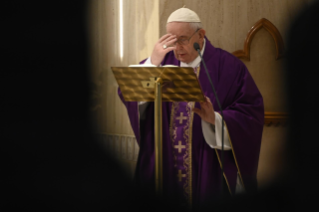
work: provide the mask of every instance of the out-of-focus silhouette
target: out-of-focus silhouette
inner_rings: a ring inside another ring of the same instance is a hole
[[[125,210],[136,208],[143,210],[153,204],[151,198],[143,197],[134,190],[117,163],[107,155],[94,136],[89,114],[89,83],[88,44],[86,24],[87,1],[80,0],[75,2],[57,1],[52,2],[46,1],[7,1],[1,4],[1,52],[0,93],[1,149],[1,194],[1,211],[90,211]],[[145,202],[135,200],[143,198]]]

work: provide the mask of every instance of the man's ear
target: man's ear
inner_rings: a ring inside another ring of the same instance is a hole
[[[201,29],[198,31],[199,37],[201,40],[204,39],[206,32],[204,29]]]

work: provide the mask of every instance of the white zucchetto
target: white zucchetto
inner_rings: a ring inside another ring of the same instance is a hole
[[[167,23],[174,22],[201,22],[197,14],[193,11],[187,8],[184,8],[185,6],[182,8],[178,9],[172,13],[171,14],[169,17],[167,21]]]

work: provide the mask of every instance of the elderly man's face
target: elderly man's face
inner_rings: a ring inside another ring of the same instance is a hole
[[[190,39],[187,45],[182,45],[177,42],[176,44],[176,48],[174,52],[176,59],[182,62],[188,63],[192,62],[198,55],[198,52],[194,49],[193,45],[195,42],[199,43],[201,47],[203,36],[201,32],[201,31],[196,32],[196,30],[191,27],[190,27],[189,23],[181,22],[172,22],[167,24],[166,29],[168,34],[176,35],[177,39]]]

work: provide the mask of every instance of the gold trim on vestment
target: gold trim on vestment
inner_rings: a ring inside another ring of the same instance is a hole
[[[193,114],[190,108],[188,102],[186,105],[187,116],[188,118],[185,126],[184,127],[184,132],[183,136],[186,142],[186,146],[187,146],[185,153],[183,157],[183,165],[186,171],[187,175],[186,182],[183,187],[184,188],[185,196],[186,196],[188,200],[190,205],[192,204],[191,199],[192,201],[192,130]]]
[[[223,175],[226,181],[228,188],[229,191],[232,196],[232,193],[229,185],[228,180],[224,172]],[[221,161],[219,157],[218,151],[215,147],[215,151],[217,155],[217,156],[220,166],[221,168],[222,166]]]
[[[237,162],[236,157],[233,146],[231,140],[227,126],[226,122],[224,120],[224,127],[225,125],[227,130],[226,131],[228,135],[231,146],[232,151],[234,158],[238,173],[239,173],[240,179],[244,188],[245,191],[245,186],[243,182],[240,170]],[[218,152],[217,153],[217,149],[215,149],[216,151],[217,156],[221,167],[222,167]],[[230,190],[230,189],[227,178],[223,172],[223,174],[226,180],[229,190]],[[221,117],[221,116],[218,112],[217,114]],[[230,192],[231,194],[231,191]]]
[[[140,115],[139,106],[139,102],[137,102],[137,107],[138,121],[138,129],[139,133],[138,131],[139,135],[139,138],[141,136],[140,127],[141,127],[140,124],[140,119],[141,119]],[[137,141],[138,143],[141,141]]]
[[[192,102],[190,103],[191,107],[189,107],[191,115],[190,125],[189,129],[190,131],[189,137],[190,149],[190,162],[189,166],[190,170],[190,179],[189,177],[190,183],[190,206],[192,206],[192,135],[193,127],[194,113],[191,109],[195,107],[195,102]],[[198,79],[200,71],[200,66],[198,66],[197,68],[197,72],[196,74]]]
[[[193,102],[191,103],[192,107],[190,108],[191,110],[192,118],[191,116],[190,135],[191,150],[190,159],[190,169],[192,172],[192,137],[193,123],[194,113],[191,109],[195,107],[195,102]],[[190,198],[190,206],[192,206],[192,173],[191,171],[190,178],[190,195],[191,193]],[[197,68],[197,74],[196,72],[197,78],[199,78],[200,68],[200,64]]]
[[[193,120],[194,114],[191,109],[194,107],[194,102],[192,102],[192,107],[186,107],[188,112],[189,109],[190,111],[190,118],[189,125],[189,138],[188,136],[189,142],[188,142],[189,144],[189,177],[189,201],[190,207],[192,204],[192,138]]]
[[[170,135],[172,143],[172,146],[173,150],[174,150],[174,142],[177,136],[176,135],[175,125],[174,118],[174,113],[177,107],[177,111],[179,106],[179,105],[174,102],[172,104],[171,112],[170,129]],[[177,158],[174,152],[174,151],[171,152],[173,152],[174,162],[174,167],[176,167],[176,162]]]

